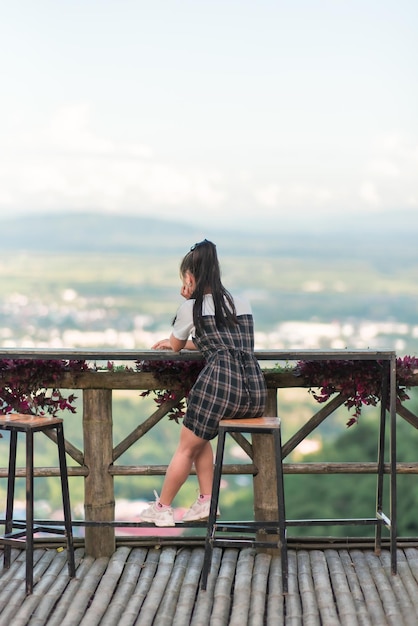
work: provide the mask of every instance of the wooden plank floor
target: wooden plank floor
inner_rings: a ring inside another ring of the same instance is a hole
[[[281,558],[247,549],[215,549],[207,591],[200,591],[199,584],[203,560],[203,548],[199,546],[165,546],[157,548],[119,546],[111,559],[86,557],[83,548],[76,549],[77,578],[69,580],[65,552],[43,547],[35,549],[34,594],[25,598],[25,551],[12,550],[12,564],[9,570],[3,570],[3,554],[0,550],[0,626],[78,626],[126,626],[136,624],[142,626],[210,626],[258,626],[366,626],[371,625],[418,626],[418,548],[408,547],[398,550],[398,576],[390,574],[390,554],[385,549],[379,558],[371,549],[290,549],[289,593],[284,597],[281,592]]]

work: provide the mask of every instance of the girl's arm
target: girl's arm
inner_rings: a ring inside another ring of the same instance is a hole
[[[184,348],[184,349],[189,350],[197,350],[197,348],[193,341],[191,340],[187,340],[185,345]]]
[[[193,302],[190,302],[194,278],[186,277],[183,279],[184,283],[181,292],[181,294],[191,305],[185,303],[178,309],[173,326],[177,323],[179,323],[179,317],[181,318],[180,325],[181,332],[178,334],[191,334],[193,326],[192,321],[193,317]],[[198,350],[192,340],[188,339],[177,339],[172,332],[168,339],[161,340],[152,346],[153,349],[168,350],[173,350],[174,352],[178,352],[183,349],[192,350]],[[186,280],[190,281],[186,284]],[[186,304],[186,309],[184,308]]]
[[[174,352],[178,352],[183,349],[191,350],[195,350],[197,349],[195,345],[192,340],[180,340],[176,338],[172,333],[170,338],[161,340],[152,346],[152,349],[165,350],[173,350]]]

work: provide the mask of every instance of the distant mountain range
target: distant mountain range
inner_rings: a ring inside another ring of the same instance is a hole
[[[129,215],[90,213],[81,214],[75,213],[40,215],[29,214],[25,216],[0,220],[0,234],[2,250],[7,252],[14,251],[64,253],[122,253],[139,255],[162,254],[181,254],[193,243],[206,237],[216,242],[223,254],[244,255],[265,255],[292,258],[313,258],[331,262],[335,258],[348,260],[361,258],[388,267],[418,265],[417,239],[418,229],[417,217],[410,212],[369,216],[340,216],[335,220],[320,221],[307,223],[301,218],[298,225],[283,220],[272,227],[268,222],[263,233],[260,224],[255,232],[244,231],[241,227],[225,229],[220,222],[218,229],[210,228],[207,233],[201,226],[174,220],[170,221]]]

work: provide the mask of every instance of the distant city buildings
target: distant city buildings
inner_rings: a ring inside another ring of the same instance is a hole
[[[30,301],[23,294],[15,293],[0,303],[0,346],[4,348],[34,347],[39,348],[89,348],[148,349],[160,338],[170,332],[169,322],[165,327],[150,315],[129,315],[128,311],[119,309],[112,298],[105,298],[100,302],[81,298],[72,290],[65,290],[60,301],[49,305],[41,301]],[[347,319],[326,323],[315,320],[297,321],[287,320],[267,329],[256,329],[255,341],[257,349],[394,349],[400,354],[418,354],[418,326],[394,321],[382,321]]]
[[[382,322],[367,320],[350,321],[335,321],[331,323],[322,323],[315,321],[289,321],[278,324],[276,328],[267,333],[261,332],[256,332],[256,342],[259,348],[294,349],[343,349],[347,348],[356,349],[393,349],[400,353],[411,348],[413,343],[417,347],[418,326],[411,326],[405,323],[389,322]]]

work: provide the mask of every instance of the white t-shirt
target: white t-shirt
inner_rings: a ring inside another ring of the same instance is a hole
[[[193,320],[193,309],[195,301],[194,299],[188,299],[178,309],[172,331],[174,337],[180,340],[187,340],[190,336],[194,336],[195,330]],[[250,316],[252,313],[251,306],[248,300],[242,297],[235,297],[233,298],[236,309],[236,314],[237,316],[249,314]],[[202,312],[203,315],[213,315],[215,314],[212,294],[206,294],[203,299]]]

